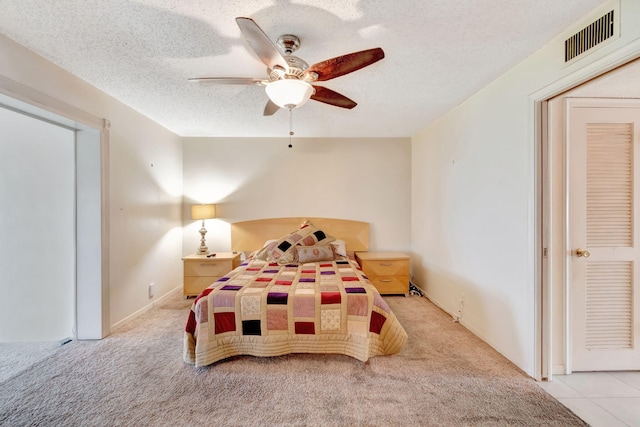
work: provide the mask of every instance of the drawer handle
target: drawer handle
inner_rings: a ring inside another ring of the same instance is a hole
[[[392,281],[391,279],[382,279],[379,281],[387,283],[389,282],[393,282]]]
[[[388,262],[386,262],[382,263],[381,261],[380,265],[383,266],[392,266],[393,264],[394,263]]]
[[[203,267],[213,267],[217,265],[218,264],[212,263],[201,263],[200,266]]]

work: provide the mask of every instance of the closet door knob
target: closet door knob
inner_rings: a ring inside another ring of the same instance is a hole
[[[589,258],[590,256],[590,252],[587,250],[580,248],[579,247],[576,251],[576,256],[579,257]]]

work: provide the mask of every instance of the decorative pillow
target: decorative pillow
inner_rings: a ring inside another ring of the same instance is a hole
[[[313,226],[311,223],[305,222],[298,231],[299,234],[303,236],[302,240],[299,244],[303,246],[307,246],[324,245],[329,243],[335,240],[335,237],[332,236],[324,232],[324,231]]]
[[[327,244],[336,239],[323,231],[314,227],[311,223],[305,222],[299,229],[273,242],[268,244],[254,255],[254,258],[282,264],[292,263],[295,259],[295,246],[313,246],[319,244]]]
[[[347,255],[346,246],[346,242],[342,240],[338,239],[337,239],[330,243],[334,248],[335,253],[338,255],[346,257]]]
[[[271,262],[276,261],[280,262],[280,258],[282,258],[281,262],[284,263],[292,262],[294,258],[293,249],[293,245],[286,240],[289,235],[288,235],[280,239],[275,239],[267,242],[263,248],[254,253],[253,258]]]
[[[333,246],[329,244],[330,245],[302,246],[297,246],[295,250],[296,250],[296,258],[298,262],[302,263],[324,261],[331,261],[336,259],[335,251]]]

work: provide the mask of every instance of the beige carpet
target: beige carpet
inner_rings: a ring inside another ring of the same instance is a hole
[[[0,343],[0,384],[4,381],[22,371],[28,369],[35,363],[50,356],[60,349],[60,343],[56,341],[49,341],[45,342],[20,342]]]
[[[177,297],[126,325],[102,341],[70,343],[32,367],[0,383],[0,425],[5,426],[397,426],[581,426],[586,425],[505,359],[450,318],[424,298],[411,296],[385,298],[409,333],[409,343],[399,355],[373,358],[367,363],[339,355],[294,355],[272,358],[237,357],[206,368],[196,369],[182,362],[182,332],[190,303]]]

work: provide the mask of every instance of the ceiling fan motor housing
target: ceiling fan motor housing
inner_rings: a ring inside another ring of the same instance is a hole
[[[287,71],[276,65],[273,69],[269,71],[270,80],[272,81],[282,79],[299,79],[303,78],[304,72],[309,66],[307,62],[300,58],[292,55],[288,55],[283,57],[287,61],[288,67]],[[309,79],[305,76],[305,80]]]
[[[300,40],[297,36],[290,34],[284,34],[279,36],[276,43],[281,49],[285,55],[290,55],[297,50],[300,46]]]

